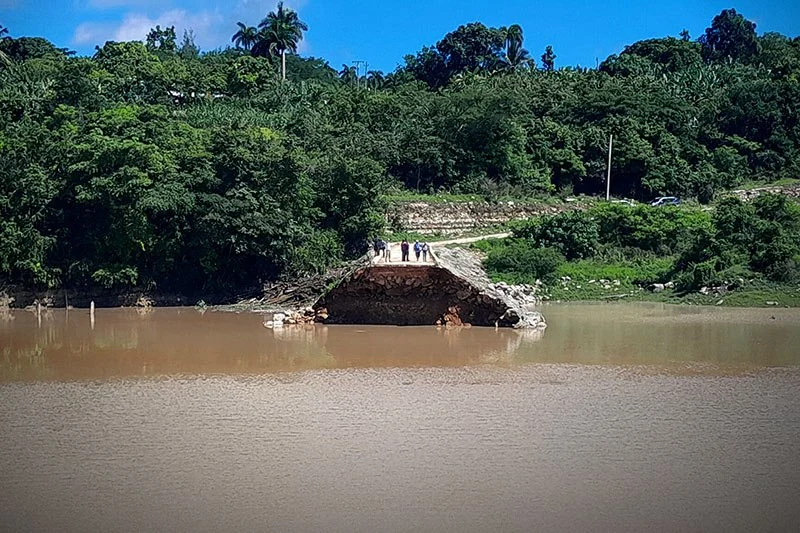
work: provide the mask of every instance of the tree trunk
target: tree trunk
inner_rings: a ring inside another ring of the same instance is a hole
[[[286,77],[286,62],[285,58],[286,54],[285,50],[281,50],[281,62],[282,60],[281,66],[282,76],[282,80],[285,81]]]

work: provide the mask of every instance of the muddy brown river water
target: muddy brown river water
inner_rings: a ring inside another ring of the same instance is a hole
[[[93,327],[87,310],[56,310],[40,317],[24,311],[0,314],[0,523],[1,531],[478,531],[800,531],[800,310],[675,307],[650,304],[568,304],[543,307],[549,326],[543,334],[509,330],[331,326],[265,328],[259,315],[159,309],[143,315],[131,310],[98,310]]]

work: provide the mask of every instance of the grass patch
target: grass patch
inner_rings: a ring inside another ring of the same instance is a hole
[[[721,299],[724,306],[739,307],[800,307],[800,285],[783,284],[760,280],[755,280],[736,290],[720,295],[714,294],[704,295],[700,293],[692,293],[685,295],[676,295],[672,298],[678,303],[698,305],[716,305]]]
[[[558,269],[556,281],[547,285],[547,293],[550,300],[574,301],[615,299],[622,298],[634,300],[647,299],[652,294],[641,289],[642,285],[664,279],[672,266],[672,259],[668,257],[645,259],[629,262],[603,262],[591,259],[563,263]]]
[[[598,281],[602,279],[611,280],[617,280],[634,284],[652,283],[664,280],[672,267],[674,259],[670,256],[661,258],[643,259],[630,262],[616,263],[599,262],[593,259],[582,260],[561,264],[557,271],[558,277],[570,277],[572,281],[588,282],[593,280]]]

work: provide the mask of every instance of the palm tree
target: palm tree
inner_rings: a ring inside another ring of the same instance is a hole
[[[247,26],[241,22],[236,22],[239,29],[233,36],[231,40],[235,45],[249,51],[257,41],[259,33],[257,28]]]
[[[357,70],[355,66],[348,66],[347,64],[343,64],[342,67],[338,74],[341,81],[348,85],[357,85],[359,77]]]
[[[527,50],[522,46],[524,37],[522,28],[518,25],[514,24],[507,29],[505,42],[506,48],[505,56],[503,59],[504,68],[514,71],[532,66],[533,60]]]
[[[386,79],[382,71],[372,71],[367,72],[367,85],[373,89],[376,90],[383,88],[386,82]]]
[[[272,55],[276,53],[281,56],[281,79],[286,80],[286,65],[285,56],[287,51],[296,53],[298,44],[303,38],[303,32],[308,30],[308,26],[300,20],[296,12],[289,8],[284,7],[283,1],[278,3],[276,11],[271,12],[259,23],[259,39],[253,48],[254,55]]]

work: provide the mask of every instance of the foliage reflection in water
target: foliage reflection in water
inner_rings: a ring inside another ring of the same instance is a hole
[[[39,317],[29,312],[12,312],[0,325],[3,340],[0,364],[0,381],[61,380],[186,375],[253,374],[333,368],[376,367],[446,367],[483,364],[510,365],[540,363],[677,366],[709,364],[715,368],[800,365],[800,309],[716,309],[667,306],[659,304],[615,305],[570,304],[545,306],[544,311],[550,325],[545,331],[480,328],[448,329],[429,327],[289,326],[279,329],[263,328],[261,314],[200,313],[191,309],[160,309],[144,314],[122,309],[97,311],[96,324],[91,328],[89,313],[83,310],[51,310]]]

